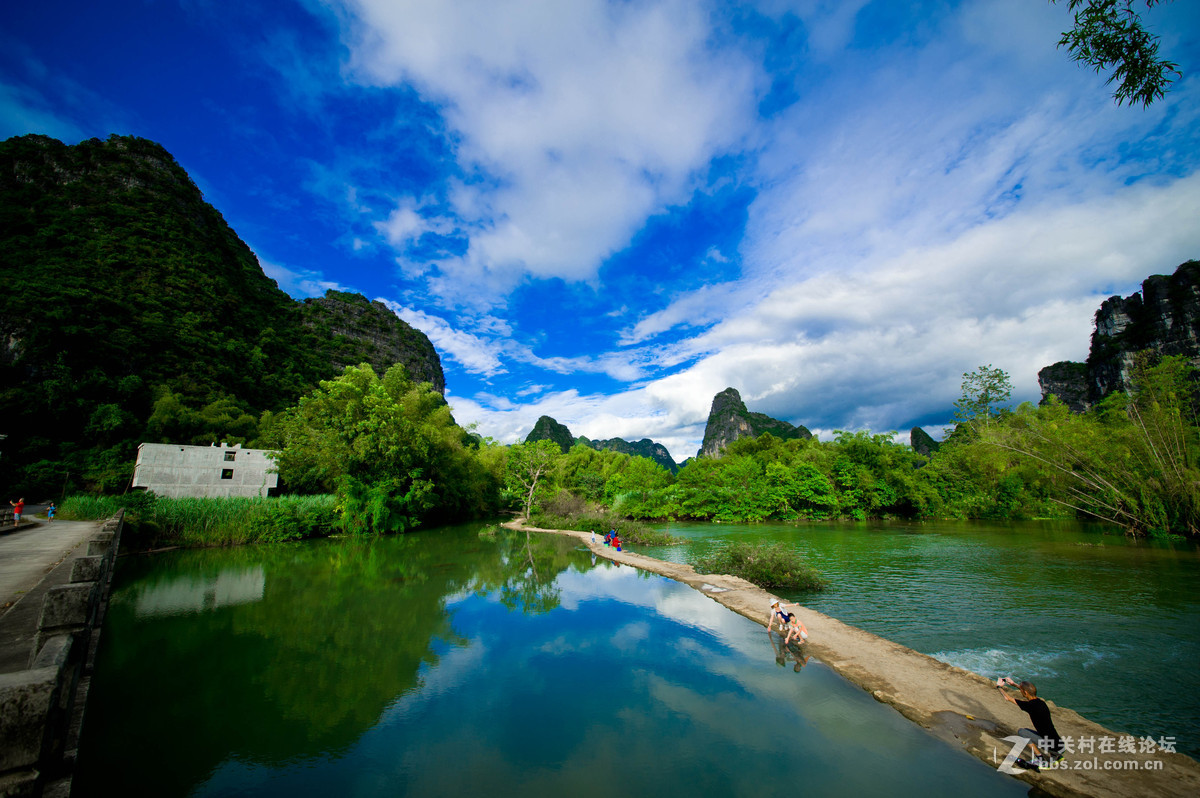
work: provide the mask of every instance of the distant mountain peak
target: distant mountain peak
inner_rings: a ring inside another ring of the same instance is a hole
[[[749,411],[736,388],[729,387],[715,395],[706,426],[704,439],[697,457],[718,457],[731,442],[746,437],[757,437],[767,432],[780,439],[806,439],[812,437],[811,431],[802,426],[796,426],[760,413]]]
[[[525,443],[535,442],[541,440],[550,440],[558,444],[564,454],[570,450],[575,440],[567,427],[549,416],[543,415],[538,419],[530,433],[525,439]]]

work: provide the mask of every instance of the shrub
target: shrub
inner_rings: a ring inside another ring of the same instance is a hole
[[[698,573],[724,573],[740,577],[760,587],[817,591],[825,588],[828,584],[816,571],[802,561],[800,554],[786,544],[762,542],[757,543],[733,542],[702,558],[695,566]]]

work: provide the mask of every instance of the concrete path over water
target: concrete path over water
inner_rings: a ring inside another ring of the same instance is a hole
[[[999,765],[1013,745],[1004,738],[1031,724],[1028,715],[1004,699],[991,680],[940,661],[807,608],[797,608],[811,636],[803,650],[944,741],[959,746],[990,765]],[[1055,770],[1019,771],[1013,775],[1051,795],[1133,798],[1200,796],[1200,763],[1180,753],[1099,751],[1102,739],[1116,740],[1133,735],[1112,731],[1048,700],[1056,728],[1064,738],[1094,740],[1095,752],[1068,754]],[[667,577],[693,587],[724,606],[766,627],[771,603],[776,596],[738,577],[696,573],[692,566],[666,562],[631,552],[618,552],[583,531],[547,530],[522,526],[523,518],[503,525],[509,528],[575,536],[598,556]],[[1187,674],[1164,674],[1164,678],[1187,678]]]
[[[49,587],[69,582],[72,559],[87,553],[86,541],[101,529],[103,521],[68,521],[60,519],[51,522],[36,520],[24,522],[14,530],[10,527],[0,530],[0,674],[25,669],[41,612],[42,598]]]

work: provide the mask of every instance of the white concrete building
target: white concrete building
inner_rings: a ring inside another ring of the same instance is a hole
[[[202,446],[144,443],[139,445],[132,487],[142,487],[164,497],[225,497],[229,496],[264,497],[278,482],[271,450],[244,449],[239,445]]]

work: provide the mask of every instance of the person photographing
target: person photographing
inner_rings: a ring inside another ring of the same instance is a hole
[[[1063,742],[1053,723],[1048,705],[1037,696],[1036,686],[1029,681],[1016,682],[1008,677],[998,677],[996,685],[1005,699],[1017,706],[1028,714],[1033,725],[1034,729],[1020,728],[1017,733],[1028,740],[1034,755],[1040,758],[1044,756],[1046,761],[1059,761],[1063,755]],[[1022,698],[1015,698],[1008,689],[1015,686]],[[1038,747],[1039,742],[1048,749],[1044,754]]]

